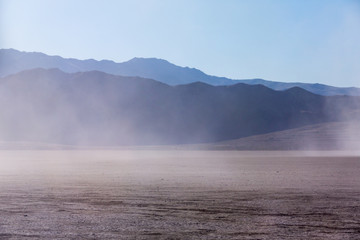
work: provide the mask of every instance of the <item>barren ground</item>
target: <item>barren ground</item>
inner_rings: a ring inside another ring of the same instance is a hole
[[[233,151],[119,150],[92,150],[34,151],[0,151],[0,239],[360,239],[360,158],[358,153],[338,152],[250,152]]]

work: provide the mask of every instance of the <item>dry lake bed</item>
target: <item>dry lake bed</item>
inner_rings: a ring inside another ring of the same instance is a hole
[[[352,152],[262,152],[228,151],[134,150],[76,150],[8,151],[0,151],[0,239],[272,239],[360,239],[360,154]]]

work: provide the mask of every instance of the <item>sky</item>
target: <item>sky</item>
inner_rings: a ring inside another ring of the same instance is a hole
[[[37,52],[81,59],[107,59],[119,62],[127,61],[134,57],[153,57],[165,59],[177,65],[197,68],[208,74],[236,79],[264,78],[271,81],[322,83],[339,87],[355,86],[360,87],[360,0],[196,0],[35,0],[0,0],[0,48],[12,48],[23,51]]]

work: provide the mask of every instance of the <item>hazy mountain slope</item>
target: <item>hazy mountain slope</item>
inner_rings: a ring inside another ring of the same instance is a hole
[[[185,67],[180,67],[170,63],[165,60],[153,58],[135,58],[123,63],[116,63],[112,61],[104,60],[101,61],[89,60],[65,59],[58,56],[49,56],[42,53],[34,53],[22,52],[12,49],[0,49],[0,77],[26,70],[36,68],[57,68],[63,71],[70,73],[89,71],[96,70],[116,75],[129,76],[136,76],[153,79],[171,85],[185,84],[199,81],[216,86],[223,85],[230,85],[238,83],[257,84],[261,84],[266,86],[275,90],[283,90],[297,86],[305,89],[311,92],[322,95],[360,95],[360,88],[340,88],[319,84],[293,83],[285,83],[269,81],[260,79],[238,80],[232,80],[227,78],[221,77],[210,76],[197,69]]]
[[[189,148],[207,149],[228,150],[360,150],[360,121],[347,121],[345,122],[333,122],[316,124],[293,129],[274,132],[266,134],[257,135],[233,140],[204,145],[186,146]]]
[[[261,85],[253,85],[240,84],[216,87],[202,83],[195,83],[173,87],[153,80],[134,77],[121,77],[95,71],[90,72],[69,74],[56,69],[36,69],[26,71],[0,79],[0,141],[31,141],[67,144],[98,145],[159,144],[169,144],[211,142],[232,139],[286,129],[311,124],[341,119],[346,115],[349,119],[359,116],[360,100],[355,97],[325,97],[313,94],[299,88],[295,88],[280,92],[272,90]]]

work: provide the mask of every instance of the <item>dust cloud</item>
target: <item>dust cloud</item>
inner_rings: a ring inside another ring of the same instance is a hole
[[[327,98],[325,102],[325,113],[330,116],[334,116],[329,119],[338,123],[339,127],[335,127],[332,132],[331,140],[335,139],[337,147],[337,149],[360,150],[360,97],[338,96],[333,96]]]
[[[238,138],[308,125],[335,122],[345,123],[347,129],[339,129],[337,133],[328,134],[330,140],[334,142],[334,149],[350,149],[357,145],[358,127],[360,120],[360,98],[343,96],[325,97],[312,94],[298,88],[287,92],[276,92],[261,86],[238,85],[231,92],[229,87],[213,87],[199,83],[188,85],[173,87],[148,79],[115,76],[96,71],[70,74],[54,69],[33,69],[0,79],[0,139],[6,146],[6,142],[27,142],[73,146],[113,146],[136,145],[159,145],[205,143]],[[260,92],[265,94],[268,101],[259,103],[258,97],[253,97]],[[292,100],[292,104],[280,105],[287,109],[278,109],[282,98]],[[310,137],[303,144],[316,147],[318,143]],[[229,106],[228,101],[234,101],[235,106]]]

